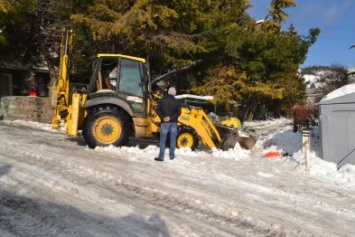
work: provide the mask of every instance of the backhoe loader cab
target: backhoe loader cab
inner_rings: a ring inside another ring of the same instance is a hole
[[[146,103],[144,103],[147,97],[147,85],[149,85],[149,76],[145,59],[118,54],[99,54],[94,62],[94,67],[88,88],[88,99],[98,98],[103,98],[105,94],[111,101],[119,104],[120,99],[128,103],[132,113],[145,114],[146,110]],[[87,101],[90,105],[95,104],[94,101]],[[102,103],[101,99],[95,102],[98,103]],[[117,101],[113,98],[111,96],[117,97]]]

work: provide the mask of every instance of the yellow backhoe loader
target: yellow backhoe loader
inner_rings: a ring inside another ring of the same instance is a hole
[[[157,103],[164,91],[164,83],[161,83],[164,76],[157,78],[152,81],[149,75],[148,64],[146,60],[142,58],[119,54],[98,54],[93,63],[93,69],[89,84],[84,88],[74,91],[70,91],[69,78],[70,53],[72,45],[73,32],[69,29],[64,29],[61,44],[59,75],[57,84],[55,109],[51,127],[56,129],[65,128],[67,135],[77,137],[81,134],[90,148],[98,146],[125,146],[131,138],[146,140],[159,138],[160,120],[156,112]],[[255,145],[255,139],[251,137],[238,137],[238,130],[222,125],[214,124],[201,107],[191,106],[183,104],[181,115],[178,120],[177,148],[187,147],[194,150],[200,142],[211,149],[216,148],[226,150],[235,146],[238,141],[244,148],[249,149]]]

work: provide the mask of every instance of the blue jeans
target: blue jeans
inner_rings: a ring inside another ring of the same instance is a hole
[[[170,145],[169,156],[170,158],[174,158],[175,156],[176,140],[177,132],[177,123],[161,123],[160,132],[160,146],[159,159],[164,159],[164,154],[166,146],[166,142],[168,133],[170,132]]]

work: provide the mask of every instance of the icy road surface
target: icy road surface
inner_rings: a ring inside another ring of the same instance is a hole
[[[10,122],[0,121],[0,236],[4,237],[17,236],[101,236],[154,236],[281,236],[355,236],[355,187],[345,188],[305,172],[304,167],[290,157],[267,159],[262,156],[263,150],[269,141],[263,140],[263,144],[258,144],[250,153],[238,149],[228,152],[210,152],[206,150],[199,150],[195,152],[179,150],[177,159],[158,162],[153,160],[158,153],[158,147],[153,144],[140,147],[109,148],[89,149],[81,139],[70,139],[62,132],[55,132]],[[288,125],[286,123],[256,128],[262,136]]]

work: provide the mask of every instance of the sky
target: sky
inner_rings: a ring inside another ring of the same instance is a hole
[[[355,48],[349,49],[352,45],[355,45],[355,23],[354,19],[355,9],[355,0],[295,0],[297,6],[284,10],[289,14],[289,18],[283,28],[287,29],[292,23],[300,34],[307,36],[310,28],[320,28],[320,33],[317,42],[310,47],[306,60],[301,66],[301,68],[309,66],[326,66],[337,65],[349,68],[355,67]],[[271,0],[250,0],[253,7],[247,11],[255,20],[259,20],[264,19],[267,14],[267,10],[270,4]]]

